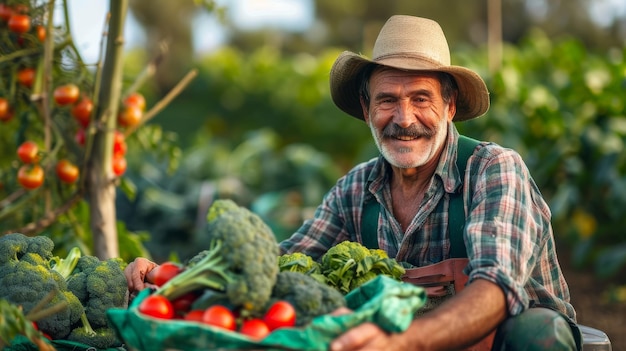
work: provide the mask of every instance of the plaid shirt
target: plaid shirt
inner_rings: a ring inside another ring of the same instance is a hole
[[[316,210],[314,218],[307,220],[299,230],[280,244],[282,253],[300,251],[317,259],[332,246],[344,240],[363,242],[361,236],[361,220],[364,201],[375,200],[382,204],[378,228],[378,245],[397,261],[406,262],[418,267],[436,263],[449,258],[448,213],[449,195],[462,188],[467,216],[464,232],[464,239],[469,260],[466,270],[470,281],[480,278],[495,282],[505,291],[510,315],[517,315],[529,307],[540,305],[555,309],[575,319],[575,312],[570,302],[569,290],[558,263],[551,223],[551,213],[520,155],[516,152],[493,143],[481,142],[469,159],[463,182],[456,165],[458,133],[454,124],[449,123],[448,146],[444,151],[418,212],[405,232],[391,212],[389,180],[391,176],[390,165],[381,157],[359,164],[339,180],[325,196],[322,203]],[[443,206],[437,206],[443,200]]]

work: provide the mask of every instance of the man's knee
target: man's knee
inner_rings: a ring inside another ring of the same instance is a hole
[[[562,314],[546,308],[530,308],[519,315],[506,319],[499,328],[496,334],[493,350],[523,350],[527,351],[552,350],[577,350],[576,342],[570,324]]]

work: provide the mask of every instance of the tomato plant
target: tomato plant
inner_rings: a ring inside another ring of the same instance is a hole
[[[235,315],[234,316],[233,312],[226,307],[221,305],[212,305],[205,310],[202,318],[202,322],[206,324],[229,330],[236,330],[237,326]]]
[[[56,103],[61,106],[73,104],[78,100],[80,92],[79,88],[74,84],[70,83],[56,87],[53,93],[53,96]]]
[[[30,67],[26,67],[19,70],[18,69],[17,76],[17,81],[21,84],[29,88],[32,87],[35,77],[36,72],[34,68]]]
[[[258,340],[263,338],[269,334],[270,330],[267,324],[261,319],[255,318],[249,319],[243,321],[241,326],[239,330],[240,333],[248,336],[254,339]]]
[[[166,319],[172,319],[174,316],[174,309],[171,303],[168,299],[161,295],[152,294],[147,297],[139,304],[138,309],[139,312],[145,315],[157,318]]]
[[[176,263],[167,261],[163,263],[156,267],[153,271],[153,283],[158,286],[162,286],[164,284],[172,278],[182,272],[182,266]]]
[[[268,326],[270,330],[274,330],[278,328],[285,327],[291,327],[295,325],[296,315],[295,308],[288,302],[283,300],[279,300],[272,304],[264,314],[263,319]]]
[[[21,34],[29,31],[31,26],[31,21],[30,16],[23,14],[13,13],[8,21],[8,28],[13,32]]]
[[[127,161],[125,157],[123,156],[118,155],[114,155],[113,157],[112,164],[112,168],[113,172],[116,176],[120,176],[124,174],[126,170],[127,166]]]
[[[79,175],[79,168],[70,161],[66,159],[62,159],[57,163],[56,170],[57,177],[64,183],[74,183],[78,179]]]
[[[134,92],[130,94],[124,99],[123,104],[125,107],[134,106],[139,107],[140,110],[145,110],[146,104],[145,98],[142,94],[137,92]]]
[[[19,159],[24,163],[28,164],[30,163],[34,163],[38,161],[38,155],[39,149],[37,144],[33,141],[27,140],[20,145],[17,150],[17,154]]]
[[[73,106],[71,112],[73,116],[79,124],[83,127],[87,127],[89,124],[94,105],[92,101],[89,97],[83,97],[78,103]]]
[[[37,164],[25,164],[20,167],[18,171],[18,181],[21,186],[29,190],[35,189],[39,187],[43,184],[44,180],[44,172],[42,167]]]
[[[130,127],[138,125],[143,115],[143,110],[137,106],[132,105],[124,107],[122,111],[118,115],[118,124],[123,127]]]

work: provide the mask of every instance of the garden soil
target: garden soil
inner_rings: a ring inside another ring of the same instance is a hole
[[[609,302],[602,296],[612,287],[618,285],[625,285],[626,281],[623,275],[618,275],[622,281],[617,281],[616,279],[606,280],[598,278],[591,269],[581,269],[573,266],[567,254],[563,254],[563,249],[559,253],[559,258],[564,275],[569,285],[572,303],[577,312],[578,323],[584,325],[601,330],[607,334],[611,342],[613,351],[626,351],[626,302]]]

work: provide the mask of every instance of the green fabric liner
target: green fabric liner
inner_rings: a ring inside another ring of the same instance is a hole
[[[203,350],[327,350],[331,341],[345,331],[364,322],[373,322],[388,332],[401,332],[407,329],[414,317],[415,312],[424,305],[427,297],[424,289],[408,283],[400,282],[386,276],[379,276],[346,295],[347,305],[355,312],[338,316],[325,315],[316,318],[307,326],[300,328],[283,328],[275,330],[264,339],[257,341],[238,333],[198,323],[179,320],[170,320],[166,321],[138,314],[137,305],[152,292],[148,288],[139,294],[128,309],[112,309],[107,312],[110,321],[128,349],[145,351],[172,350],[198,351]]]

